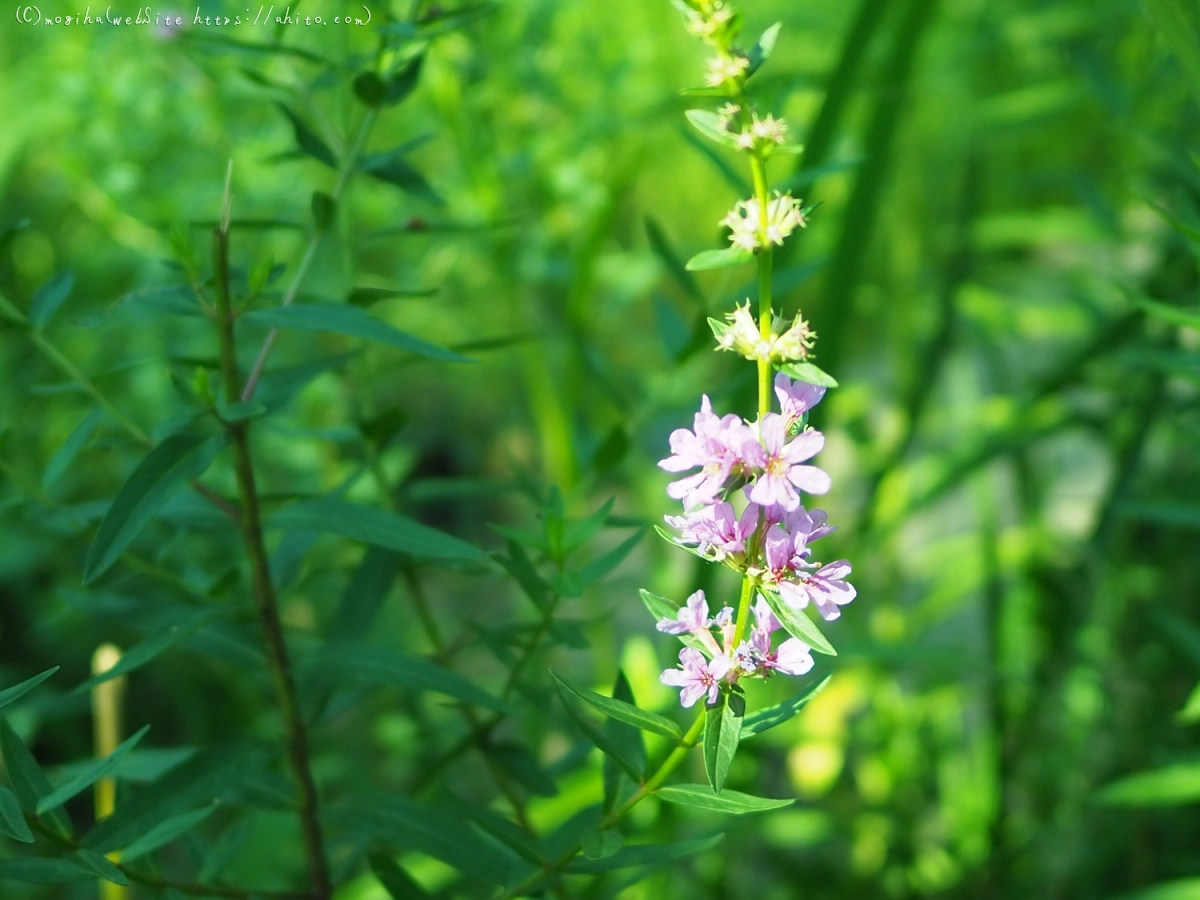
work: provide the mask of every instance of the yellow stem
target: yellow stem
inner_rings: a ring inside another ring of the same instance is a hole
[[[121,676],[98,684],[92,689],[91,700],[93,714],[94,752],[96,758],[104,758],[114,752],[121,741],[122,730],[122,715],[121,702],[126,684],[125,676]],[[97,821],[111,815],[115,808],[116,787],[114,778],[106,777],[96,782],[95,789],[95,813]],[[113,668],[121,659],[121,651],[112,644],[104,644],[97,648],[92,659],[92,671],[94,675],[102,674]],[[128,900],[129,894],[126,887],[101,880],[101,900]],[[107,856],[114,863],[119,862],[120,852],[114,851]]]

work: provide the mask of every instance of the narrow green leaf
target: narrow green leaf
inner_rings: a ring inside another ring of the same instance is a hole
[[[119,885],[127,886],[131,883],[128,877],[112,862],[103,856],[87,849],[80,849],[70,855],[70,860],[81,868],[88,870],[108,882]]]
[[[347,295],[346,302],[356,307],[368,307],[383,300],[395,298],[420,298],[433,296],[438,293],[439,288],[394,288],[361,287],[352,289]]]
[[[433,188],[424,176],[403,158],[410,148],[402,147],[392,151],[365,155],[359,165],[359,170],[380,180],[398,187],[406,193],[420,198],[437,205],[442,205],[445,201]]]
[[[830,387],[837,387],[838,383],[834,378],[826,373],[814,364],[807,362],[790,362],[776,365],[776,369],[794,380],[798,380],[819,386]]]
[[[398,568],[398,556],[391,551],[374,546],[369,546],[360,564],[346,585],[329,628],[329,639],[331,643],[348,642],[362,639],[367,635],[382,605],[390,593]]]
[[[685,858],[712,848],[723,840],[724,834],[717,834],[712,837],[675,843],[642,845],[628,845],[612,856],[599,860],[579,859],[572,862],[565,870],[570,873],[587,874],[594,874],[638,866],[659,864]]]
[[[112,815],[99,821],[83,839],[82,845],[103,854],[124,848],[146,835],[159,824],[183,814],[188,816],[199,804],[209,804],[221,792],[237,787],[256,766],[263,753],[262,748],[249,742],[207,747],[168,771],[150,784],[124,798]]]
[[[93,879],[94,875],[67,859],[61,858],[13,858],[0,860],[0,879],[35,884],[63,884],[87,881]]]
[[[538,573],[532,561],[518,542],[509,538],[507,544],[508,555],[493,554],[493,558],[514,578],[537,608],[541,610],[545,608],[550,587]]]
[[[484,557],[482,551],[466,542],[401,515],[376,507],[367,507],[328,497],[294,503],[282,509],[267,520],[268,527],[297,531],[312,531],[335,534],[367,544],[423,557],[453,560],[478,560]]]
[[[607,738],[629,759],[640,769],[644,770],[646,763],[646,749],[640,729],[611,717],[602,726]],[[617,807],[634,788],[634,784],[624,777],[617,763],[611,757],[605,757],[602,773],[604,796],[603,808],[606,814]],[[623,671],[618,671],[613,690],[613,699],[635,706],[632,689]]]
[[[66,471],[79,453],[87,443],[103,415],[103,409],[95,409],[79,423],[49,461],[43,474],[42,483],[43,490],[49,489]]]
[[[736,137],[722,127],[722,117],[710,111],[695,109],[685,111],[685,115],[689,121],[701,134],[722,145],[733,148],[737,147]],[[692,268],[689,263],[688,269]]]
[[[8,706],[42,683],[58,671],[60,667],[56,666],[19,684],[0,692],[0,709]]]
[[[378,108],[383,104],[387,93],[387,86],[379,75],[372,71],[365,71],[358,74],[353,81],[353,88],[356,95],[366,106],[373,108]]]
[[[533,751],[524,745],[514,741],[502,741],[490,744],[487,749],[487,754],[518,784],[532,794],[547,797],[554,796],[559,792],[553,779],[540,763]]]
[[[644,529],[640,528],[634,534],[612,550],[593,560],[579,570],[578,574],[581,587],[585,587],[589,584],[605,576],[615,569],[641,540],[644,534]]]
[[[54,276],[37,290],[31,300],[29,319],[35,329],[41,329],[49,322],[65,300],[73,285],[73,273],[69,270],[64,270]]]
[[[332,196],[322,191],[314,191],[311,197],[311,210],[315,227],[318,232],[325,232],[332,226],[336,213],[336,202]]]
[[[368,853],[368,862],[372,872],[380,884],[388,893],[392,900],[423,900],[430,897],[390,856],[380,853]]]
[[[200,824],[216,810],[218,804],[214,803],[206,807],[170,817],[158,823],[148,832],[122,850],[121,860],[128,862],[139,858],[179,838]]]
[[[607,502],[599,509],[582,520],[572,525],[566,529],[562,544],[562,553],[567,556],[591,538],[607,521],[615,504],[615,496]]]
[[[706,785],[680,785],[661,788],[654,794],[663,800],[675,804],[703,810],[733,814],[744,814],[771,810],[785,807],[795,803],[794,799],[780,800],[761,798],[730,790],[725,790],[718,796]]]
[[[789,720],[797,714],[799,710],[823,690],[829,683],[831,676],[827,677],[810,689],[798,693],[787,700],[775,705],[757,711],[744,718],[741,731],[741,741],[768,730]]]
[[[672,739],[680,739],[683,733],[675,723],[660,715],[643,710],[627,702],[617,699],[604,696],[585,688],[577,688],[552,671],[552,676],[558,684],[603,714],[640,729],[656,733]]]
[[[808,616],[802,611],[795,610],[781,599],[778,594],[768,591],[761,591],[773,613],[787,632],[810,646],[816,651],[829,655],[837,655],[835,650]]]
[[[1184,878],[1157,884],[1121,895],[1113,900],[1200,900],[1200,878]]]
[[[386,105],[395,105],[401,103],[415,88],[418,82],[425,54],[422,53],[409,61],[387,79],[385,101]]]
[[[722,691],[716,703],[706,707],[703,754],[706,772],[714,793],[720,794],[739,743],[741,726],[745,710],[745,701],[742,695],[728,691]]]
[[[701,308],[706,307],[706,300],[696,281],[685,267],[683,260],[676,252],[665,232],[655,219],[648,217],[644,221],[651,248],[662,263],[671,277],[682,290],[689,297]]]
[[[589,740],[606,755],[614,760],[636,782],[640,784],[645,777],[642,769],[619,744],[613,741],[603,732],[592,725],[577,707],[571,690],[555,676],[555,685],[564,706],[570,717]]]
[[[652,593],[642,588],[639,592],[645,606],[656,621],[663,618],[675,619],[680,606],[668,599]]]
[[[1138,305],[1148,312],[1157,317],[1173,324],[1200,331],[1200,308],[1177,307],[1145,298],[1137,298]]]
[[[180,641],[190,636],[202,627],[227,614],[229,610],[218,608],[189,610],[178,621],[140,641],[123,654],[117,664],[106,671],[90,678],[73,689],[74,694],[84,693],[99,684],[140,668]]]
[[[148,724],[121,744],[110,754],[102,759],[93,762],[51,793],[40,798],[35,812],[40,816],[49,810],[60,806],[86,789],[113,770],[125,755],[142,739],[149,729]]]
[[[493,810],[470,803],[451,793],[447,792],[451,800],[459,811],[483,831],[507,846],[528,862],[536,866],[541,866],[546,861],[536,842],[529,833]]]
[[[276,412],[289,402],[292,398],[316,378],[326,373],[338,370],[355,357],[358,353],[352,352],[314,360],[296,365],[283,367],[264,373],[259,383],[256,398],[267,407],[268,412]]]
[[[687,271],[697,271],[714,269],[743,264],[751,261],[755,258],[753,254],[741,248],[732,246],[727,248],[703,251],[695,255],[687,262],[686,267]]]
[[[593,830],[584,833],[580,841],[582,850],[586,858],[590,860],[601,860],[609,858],[616,854],[622,847],[624,843],[623,835],[612,829],[602,831]]]
[[[1176,720],[1182,724],[1193,724],[1200,720],[1200,684],[1197,684],[1189,696],[1184,706],[1176,716]]]
[[[331,333],[370,340],[432,359],[457,362],[472,362],[471,358],[437,346],[398,329],[371,315],[357,306],[337,304],[294,304],[255,310],[243,316],[245,320],[269,327]]]
[[[102,521],[85,562],[84,584],[92,582],[109,568],[148,522],[156,515],[171,496],[190,480],[202,475],[230,438],[225,433],[214,436],[186,432],[170,435],[148,453],[121,488]]]
[[[218,400],[216,411],[221,420],[228,423],[243,421],[264,416],[268,411],[267,405],[257,400],[228,404]]]
[[[1200,14],[1188,0],[1143,0],[1143,8],[1163,35],[1182,66],[1195,100],[1200,103],[1200,18]]]
[[[458,673],[430,661],[395,650],[357,645],[337,644],[319,651],[309,658],[308,663],[343,680],[348,679],[409,689],[435,691],[467,703],[505,712],[509,710],[508,706]]]
[[[1167,807],[1185,805],[1200,802],[1200,763],[1180,763],[1158,769],[1136,773],[1107,786],[1096,795],[1099,802],[1109,806],[1134,807]]]
[[[0,719],[0,749],[11,784],[22,808],[32,813],[36,811],[40,800],[52,792],[52,787],[30,751],[5,719]],[[50,810],[45,819],[63,835],[71,835],[70,822],[60,810]]]
[[[769,58],[774,48],[782,23],[775,23],[766,30],[748,53],[749,63],[747,70],[746,77],[752,76]]]
[[[26,843],[32,843],[34,838],[15,795],[7,788],[0,785],[0,832],[11,838]]]
[[[290,109],[282,103],[276,104],[292,125],[297,145],[301,152],[325,164],[333,169],[337,169],[337,162],[333,153],[325,142]]]

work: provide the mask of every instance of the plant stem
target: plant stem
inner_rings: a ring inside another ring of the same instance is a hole
[[[597,828],[603,830],[613,827],[634,807],[661,786],[663,781],[679,766],[689,751],[701,740],[706,714],[702,711],[676,746],[654,773],[625,803],[602,819]],[[532,874],[522,882],[498,896],[495,900],[508,900],[525,895],[542,883],[545,879],[566,867],[581,850],[581,842],[576,842],[555,860],[544,865],[541,870]]]
[[[749,575],[744,575],[743,584],[735,621],[735,629],[732,642],[734,649],[740,645],[745,633],[750,611],[750,603],[753,596],[755,580]]]
[[[278,701],[284,717],[289,761],[299,792],[299,816],[313,887],[313,897],[317,900],[330,900],[332,889],[318,815],[318,796],[309,761],[307,735],[297,696],[263,535],[261,515],[249,440],[249,419],[227,424],[233,439],[236,474],[242,510],[241,527],[251,571],[254,598],[263,632]],[[221,368],[227,403],[238,402],[239,383],[229,285],[227,232],[217,227],[214,231],[214,268],[217,291],[217,322],[220,340]]]
[[[757,156],[751,156],[751,165],[754,187],[759,210],[759,237],[760,249],[757,254],[758,263],[759,308],[758,318],[760,336],[764,342],[770,342],[772,329],[772,249],[767,234],[769,222],[768,210],[769,196],[765,161]],[[760,421],[770,409],[770,390],[771,368],[770,359],[761,359],[757,360],[758,374],[758,410]]]
[[[350,149],[343,161],[331,196],[335,204],[339,201],[353,172],[377,115],[376,109],[368,109],[364,115]],[[281,305],[286,307],[294,303],[301,284],[307,273],[326,230],[318,225],[312,236]],[[278,329],[273,328],[268,334],[252,368],[240,398],[243,403],[252,399],[268,357],[278,334]]]

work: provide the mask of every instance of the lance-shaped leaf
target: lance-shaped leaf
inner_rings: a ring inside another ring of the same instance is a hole
[[[578,571],[579,583],[584,587],[610,573],[620,564],[641,539],[644,533],[643,529],[639,528],[636,533],[612,550],[591,561]]]
[[[297,146],[301,152],[322,162],[331,168],[336,169],[337,163],[334,154],[327,144],[290,109],[280,102],[278,106],[293,126]]]
[[[639,728],[611,716],[604,726],[605,736],[641,769],[645,769],[646,753],[643,737]],[[629,781],[623,778],[618,763],[606,756],[603,768],[604,810],[607,814],[625,799],[625,794],[634,788]],[[636,708],[631,686],[623,671],[619,671],[613,689],[613,699]],[[619,846],[611,851],[616,852]]]
[[[744,718],[740,735],[742,740],[763,732],[789,720],[797,714],[799,710],[824,689],[832,676],[828,676],[809,690],[800,692],[781,703],[756,711]]]
[[[594,535],[607,521],[615,504],[615,497],[609,500],[598,510],[585,518],[565,529],[562,541],[561,550],[564,557],[569,555]]]
[[[627,845],[614,855],[601,859],[578,859],[567,866],[566,871],[572,873],[593,874],[637,866],[659,864],[684,858],[714,847],[725,837],[722,833],[708,838],[664,844],[638,845]]]
[[[520,743],[513,741],[501,741],[489,744],[486,750],[487,755],[505,771],[518,784],[532,794],[547,797],[556,795],[558,790],[551,776],[541,764],[531,749]]]
[[[122,486],[103,519],[87,556],[84,574],[84,584],[92,582],[109,568],[148,522],[159,512],[170,497],[190,480],[203,474],[229,439],[228,434],[211,435],[189,432],[172,434],[150,451]]]
[[[695,255],[687,262],[686,267],[687,271],[700,271],[721,268],[743,264],[754,260],[754,254],[739,247],[732,247],[703,251]]]
[[[210,816],[216,809],[218,804],[214,803],[206,807],[170,817],[158,823],[148,832],[127,846],[122,852],[121,858],[125,861],[131,861],[141,857],[177,839],[193,829]]]
[[[636,782],[640,784],[644,778],[644,773],[636,759],[631,758],[626,749],[592,724],[578,707],[572,690],[555,677],[555,686],[558,691],[564,707],[574,722],[589,740],[607,756],[611,758]]]
[[[0,709],[8,706],[42,683],[58,671],[59,667],[55,666],[19,684],[0,692]]]
[[[643,589],[640,593],[643,602],[648,610],[657,620],[665,618],[674,620],[677,615],[679,605],[668,599],[652,593]],[[685,645],[706,652],[707,648],[697,636],[689,633],[675,635]]]
[[[714,141],[728,147],[737,148],[737,139],[724,126],[723,118],[716,113],[706,110],[692,109],[685,112],[687,119],[700,133]]]
[[[73,285],[73,275],[70,270],[64,270],[53,277],[36,291],[31,300],[29,319],[34,328],[41,329],[49,322],[65,300]]]
[[[709,787],[702,785],[681,785],[661,788],[654,793],[663,800],[674,804],[711,811],[732,814],[743,814],[766,811],[791,805],[795,800],[780,800],[761,798],[730,790],[724,791],[718,795],[713,793]]]
[[[1144,298],[1138,298],[1139,305],[1148,312],[1155,316],[1173,324],[1183,326],[1191,329],[1200,330],[1200,308],[1179,307]]]
[[[610,858],[620,850],[624,843],[623,835],[612,829],[607,829],[602,831],[592,830],[584,833],[580,840],[581,848],[585,857],[590,860],[600,860]]]
[[[149,729],[148,724],[117,747],[111,754],[90,764],[62,785],[47,795],[40,798],[37,805],[36,812],[39,816],[44,814],[49,810],[60,806],[86,789],[113,770],[127,753],[142,739]]]
[[[798,380],[812,384],[831,388],[838,386],[838,382],[832,377],[815,365],[809,362],[789,362],[776,365],[776,369],[794,380]]]
[[[126,886],[131,883],[128,877],[112,862],[103,856],[88,849],[80,849],[69,856],[70,860],[80,867],[90,871],[101,878],[114,884]]]
[[[424,900],[430,896],[390,856],[380,853],[369,853],[368,863],[377,880],[393,900]]]
[[[749,64],[747,68],[746,77],[748,78],[754,74],[770,56],[774,48],[782,23],[775,23],[766,30],[748,53]]]
[[[551,675],[558,684],[603,714],[643,730],[653,732],[677,740],[682,737],[682,731],[674,722],[660,715],[643,710],[631,704],[615,698],[606,697],[585,688],[575,687],[552,671]]]
[[[0,785],[0,833],[19,841],[26,843],[32,843],[34,838],[15,795],[7,788]]]
[[[103,413],[103,409],[95,409],[79,423],[49,461],[43,474],[42,483],[43,490],[51,487],[66,471],[90,438]]]
[[[391,649],[339,644],[319,651],[310,658],[309,664],[339,678],[410,689],[435,691],[468,703],[503,712],[509,710],[508,706],[457,672],[422,658]]]
[[[717,795],[721,792],[739,743],[741,726],[745,710],[745,701],[742,695],[729,691],[722,691],[716,703],[706,706],[703,752],[706,772],[713,790]]]
[[[1103,788],[1096,797],[1104,805],[1128,807],[1165,807],[1185,805],[1200,802],[1200,763],[1179,763],[1158,769],[1140,772],[1126,777]]]
[[[803,611],[794,609],[782,600],[780,596],[774,592],[763,590],[761,594],[766,600],[771,610],[787,632],[807,644],[819,652],[836,656],[836,651],[811,620]]]
[[[404,155],[408,152],[407,148],[402,147],[395,150],[365,156],[359,166],[360,170],[378,179],[394,185],[409,194],[423,199],[434,204],[441,205],[445,202],[421,173],[404,159]]]
[[[530,834],[510,820],[490,809],[469,802],[451,793],[447,792],[454,805],[460,812],[483,831],[507,846],[524,859],[534,865],[540,867],[546,862],[541,850]]]
[[[95,875],[66,858],[15,858],[0,860],[0,879],[35,884],[63,884],[87,881],[94,879]]]
[[[313,531],[340,535],[367,544],[410,554],[414,556],[455,560],[479,560],[485,555],[479,549],[457,538],[398,514],[376,507],[361,506],[333,498],[321,498],[294,503],[282,509],[268,519],[267,526],[291,531]]]
[[[244,315],[244,319],[267,327],[333,333],[370,340],[432,359],[457,362],[473,362],[471,358],[437,346],[398,329],[373,316],[358,306],[338,304],[294,304],[258,309]]]
[[[0,749],[9,778],[22,808],[32,813],[36,811],[40,799],[50,794],[52,787],[30,751],[5,719],[0,719]],[[44,818],[63,835],[71,835],[70,822],[60,810],[54,808]]]

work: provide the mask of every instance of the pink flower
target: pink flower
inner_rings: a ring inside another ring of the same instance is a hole
[[[667,523],[681,531],[680,542],[684,544],[697,544],[700,554],[711,554],[714,561],[723,561],[728,555],[746,553],[745,540],[753,534],[757,524],[759,512],[757,505],[749,506],[739,519],[730,503],[722,501],[710,506],[706,506],[680,517],[665,517]]]
[[[777,373],[774,383],[775,393],[780,402],[782,416],[785,422],[785,431],[789,432],[805,413],[819,403],[826,391],[824,387],[801,381],[793,381],[782,373]]]
[[[719,655],[707,662],[702,653],[694,648],[686,647],[680,651],[679,658],[682,669],[668,669],[661,674],[660,680],[663,684],[682,688],[680,699],[682,706],[686,708],[693,706],[700,697],[707,694],[707,702],[711,704],[716,702],[720,689],[720,681],[728,675],[732,667],[732,661],[725,655]]]
[[[731,414],[721,418],[712,413],[710,399],[704,395],[701,408],[695,417],[693,430],[677,429],[670,435],[670,444],[673,455],[659,462],[659,466],[669,472],[683,472],[700,466],[701,471],[671,484],[667,490],[669,496],[683,501],[686,507],[712,503],[723,488],[734,468],[744,467],[740,452],[742,447],[752,440],[752,432],[738,416]]]
[[[748,463],[762,472],[748,494],[752,501],[763,506],[777,504],[787,511],[795,510],[801,503],[796,488],[813,494],[827,493],[831,485],[830,477],[820,468],[800,464],[817,454],[823,446],[824,438],[820,432],[813,430],[802,432],[789,442],[783,417],[769,412],[760,425],[762,444],[748,443],[742,452]]]
[[[855,598],[857,590],[843,579],[851,573],[851,566],[847,560],[839,560],[822,567],[816,571],[801,574],[796,583],[780,584],[779,591],[782,598],[792,606],[802,609],[806,607],[810,601],[814,603],[825,620],[832,621],[840,616],[839,606],[847,604]]]

